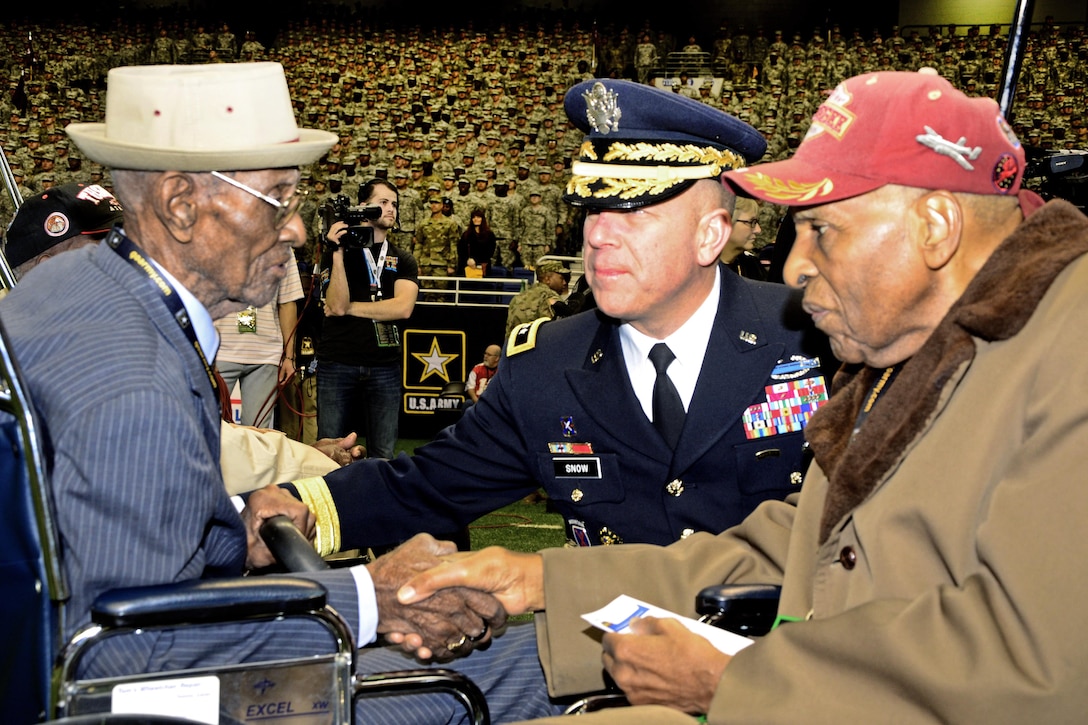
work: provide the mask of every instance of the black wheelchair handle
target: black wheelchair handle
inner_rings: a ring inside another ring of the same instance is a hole
[[[326,570],[329,566],[316,551],[311,544],[287,516],[278,515],[268,519],[262,523],[259,533],[276,560],[290,572],[314,572]]]

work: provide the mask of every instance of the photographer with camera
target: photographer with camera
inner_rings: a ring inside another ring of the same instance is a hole
[[[325,315],[317,355],[317,405],[318,437],[340,437],[351,432],[364,433],[369,457],[392,458],[398,434],[398,418],[401,395],[401,359],[400,322],[410,317],[418,295],[418,267],[413,255],[389,242],[388,235],[397,223],[398,194],[394,184],[376,177],[362,185],[359,192],[360,207],[350,207],[343,196],[321,207],[325,239],[330,243],[322,264],[322,283]]]

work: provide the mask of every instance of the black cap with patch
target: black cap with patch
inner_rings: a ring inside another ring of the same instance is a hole
[[[19,209],[6,231],[4,251],[10,267],[17,267],[62,242],[75,236],[103,234],[122,221],[123,209],[119,201],[103,187],[93,184],[69,183],[51,188],[37,195],[30,196]]]

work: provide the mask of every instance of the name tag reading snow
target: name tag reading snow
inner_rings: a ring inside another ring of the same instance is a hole
[[[165,715],[185,718],[210,725],[217,725],[219,721],[219,678],[214,676],[189,677],[116,685],[112,691],[111,712],[121,714]]]
[[[752,639],[729,632],[641,601],[626,595],[621,595],[602,608],[582,615],[583,619],[602,631],[625,634],[630,633],[631,623],[636,619],[646,616],[671,619],[678,621],[691,631],[707,640],[716,648],[726,654],[733,655],[753,643]]]
[[[553,457],[554,474],[556,478],[590,478],[601,479],[600,457],[573,456],[569,457]]]

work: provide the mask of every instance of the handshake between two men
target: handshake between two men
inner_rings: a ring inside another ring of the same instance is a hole
[[[447,661],[490,642],[491,633],[505,625],[508,613],[503,603],[492,594],[462,586],[447,587],[428,596],[402,602],[398,598],[398,591],[416,575],[442,565],[458,549],[452,542],[440,541],[427,534],[420,534],[365,566],[373,587],[378,620],[378,633],[424,660]],[[248,543],[247,568],[256,569],[274,564],[276,560],[259,533],[261,524],[276,515],[286,515],[310,541],[315,537],[316,518],[307,506],[278,486],[270,485],[251,494],[241,515],[246,524]]]
[[[545,563],[541,553],[519,553],[493,546],[477,552],[458,552],[453,543],[440,541],[427,534],[419,534],[366,566],[375,591],[378,635],[419,659],[446,662],[488,645],[510,616],[545,610]],[[633,704],[663,705],[689,713],[706,712],[730,657],[676,621],[646,617],[632,625],[631,632],[639,636],[604,634],[601,647],[604,668]],[[315,526],[312,512],[283,489],[273,486],[255,492],[243,514],[250,536],[250,566],[259,567],[272,563],[272,556],[256,534],[262,520],[277,514],[287,514],[307,536],[312,536]],[[538,673],[540,691],[545,691],[543,676]],[[522,642],[535,650],[533,639]]]

